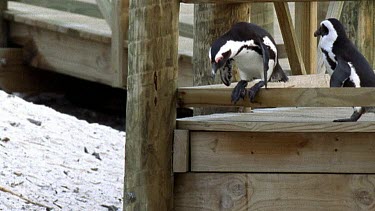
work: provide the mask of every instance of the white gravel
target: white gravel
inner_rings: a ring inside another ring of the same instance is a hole
[[[59,113],[52,109],[44,106],[29,103],[17,97],[0,91],[0,187],[21,195],[30,200],[52,208],[54,210],[110,210],[104,206],[113,206],[112,208],[122,209],[122,195],[124,172],[125,133],[97,124],[91,124],[71,116]],[[0,191],[0,210],[46,210],[46,208],[28,203],[24,200],[8,192]],[[94,152],[99,154],[101,160],[94,156]]]

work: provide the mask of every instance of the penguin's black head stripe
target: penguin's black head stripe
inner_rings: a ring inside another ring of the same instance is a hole
[[[315,31],[314,35],[315,37],[320,36],[324,37],[324,36],[328,35],[329,31],[327,27],[323,24],[321,24],[321,26]]]

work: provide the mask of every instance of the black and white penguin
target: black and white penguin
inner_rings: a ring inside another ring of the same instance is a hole
[[[240,22],[233,25],[231,29],[223,35],[214,41],[209,51],[209,57],[212,64],[212,75],[214,78],[219,68],[221,72],[221,79],[224,84],[230,86],[232,74],[232,62],[235,61],[238,67],[241,81],[238,82],[232,93],[231,99],[234,104],[241,98],[244,99],[247,92],[246,87],[249,81],[256,79],[262,79],[247,91],[251,102],[254,102],[255,97],[261,87],[265,86],[267,89],[267,81],[282,81],[286,82],[288,78],[279,64],[278,58],[278,54],[275,42],[271,35],[265,30],[255,24],[244,22]]]
[[[314,37],[321,36],[319,47],[323,54],[324,61],[327,71],[331,76],[330,83],[330,87],[375,87],[375,75],[372,68],[366,59],[358,50],[352,42],[347,37],[344,27],[339,20],[332,18],[320,22],[320,26],[314,34]],[[355,107],[353,113],[350,118],[334,120],[336,122],[356,122],[361,116],[361,115],[367,112],[373,112],[374,108],[366,107]]]

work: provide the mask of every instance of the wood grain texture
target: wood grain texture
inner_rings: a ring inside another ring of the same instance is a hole
[[[101,15],[106,21],[108,25],[112,28],[113,21],[112,20],[112,6],[110,0],[96,0],[97,7],[99,8]]]
[[[317,28],[317,16],[318,2],[295,2],[295,28],[300,47],[303,60],[306,68],[307,74],[317,74],[316,68],[317,62],[317,40],[314,36],[314,33]]]
[[[150,0],[139,1],[135,0],[130,0],[129,18],[129,67],[127,96],[126,123],[127,136],[126,140],[124,194],[124,210],[173,210],[173,188],[172,153],[173,133],[175,128],[178,61],[178,33],[179,1],[173,0],[161,0],[157,2]]]
[[[0,48],[0,66],[4,67],[12,65],[19,65],[23,64],[23,49],[21,48]]]
[[[375,44],[375,32],[374,34],[375,26],[375,2],[371,0],[366,0],[368,1],[361,1],[360,4],[358,17],[358,21],[357,42],[359,50],[365,57],[367,59],[373,69],[375,66],[375,50],[374,52]]]
[[[232,88],[209,88],[191,87],[189,88],[178,88],[178,101],[180,107],[189,107],[220,106],[270,107],[341,107],[364,106],[375,106],[375,101],[374,88],[292,88],[275,88],[261,89],[256,98],[255,99],[255,103],[251,103],[246,95],[245,100],[241,100],[234,106],[231,101]]]
[[[185,172],[189,171],[190,167],[190,149],[189,144],[190,146],[189,135],[190,137],[189,132],[188,130],[180,130],[178,129],[174,131],[173,156],[173,172],[177,173],[180,172]]]
[[[373,210],[375,206],[375,175],[360,175],[350,174],[346,175],[324,174],[238,174],[190,173],[188,174],[177,174],[175,180],[175,190],[174,192],[175,210],[180,211],[233,210],[272,211],[270,210],[292,210],[321,211],[325,210],[336,211],[369,210]]]
[[[292,20],[289,9],[288,4],[284,2],[274,2],[274,5],[282,34],[286,51],[288,55],[289,62],[293,75],[297,75],[306,74],[305,65],[301,53],[300,47],[296,37],[295,30],[293,26]]]
[[[5,12],[8,8],[8,1],[6,0],[2,0],[0,3],[0,48],[2,47],[6,47],[7,41],[7,30],[6,23],[3,17]]]
[[[104,43],[92,41],[45,29],[40,29],[20,23],[10,23],[10,34],[9,38],[11,42],[23,46],[24,54],[24,62],[29,65],[46,70],[50,70],[87,80],[99,82],[110,85],[113,83],[114,74],[111,69],[110,56],[110,46]]]
[[[284,2],[311,2],[312,0],[181,0],[181,2],[186,3],[192,3],[196,4],[209,3],[222,4],[239,3],[243,3],[262,2],[277,2],[275,3]],[[313,0],[319,2],[322,1],[340,1],[338,0]],[[362,1],[360,0],[353,0],[356,1]]]
[[[123,41],[127,39],[128,35],[129,21],[129,0],[113,0],[111,6],[113,17],[111,19],[112,32],[111,49],[111,61],[112,67],[111,65],[112,70],[115,74],[114,80],[112,85],[116,87],[121,87],[125,88],[127,83],[128,66],[126,58],[128,57],[127,52],[124,51],[124,48],[127,48],[127,43]]]
[[[242,132],[198,132],[191,132],[191,172],[198,172],[289,172],[312,173],[316,172],[327,173],[375,173],[375,143],[373,139],[375,133],[264,133]]]

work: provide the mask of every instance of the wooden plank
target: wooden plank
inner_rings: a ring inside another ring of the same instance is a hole
[[[177,173],[188,172],[190,167],[190,161],[189,138],[189,131],[187,130],[178,130],[178,129],[174,131],[173,156],[173,172]]]
[[[317,41],[315,37],[314,38],[314,33],[317,28],[317,12],[318,6],[317,2],[295,2],[295,26],[296,32],[300,47],[303,60],[308,74],[317,74],[316,68],[317,62]]]
[[[92,81],[100,82],[105,84],[112,85],[113,83],[114,74],[111,69],[110,56],[110,46],[105,43],[97,42],[68,35],[53,31],[38,28],[18,23],[10,23],[10,34],[9,38],[11,42],[24,47],[24,60],[26,64],[42,69],[55,71],[61,73]]]
[[[7,35],[8,35],[6,23],[3,17],[4,16],[4,12],[7,10],[8,6],[8,1],[6,0],[2,0],[0,3],[0,48],[2,47],[6,47],[7,43]]]
[[[338,2],[330,2],[329,4],[327,13],[325,18],[335,18],[339,19],[341,15],[342,10],[344,5],[344,1],[340,1]],[[317,57],[318,55],[317,68],[317,73],[323,73],[323,75],[326,71],[326,67],[325,69],[323,55],[320,49],[318,49],[317,52],[318,52]]]
[[[126,87],[127,81],[128,65],[123,61],[126,61],[125,57],[126,53],[124,53],[124,48],[127,43],[123,40],[127,40],[129,24],[129,0],[112,0],[112,14],[114,14],[112,21],[112,33],[111,52],[112,70],[115,74],[113,86],[118,87]]]
[[[67,12],[74,13],[87,16],[98,18],[103,18],[103,17],[98,7],[94,2],[95,1],[75,0],[63,0],[65,1],[59,0],[11,0],[18,2],[36,6],[48,8]]]
[[[176,99],[178,67],[178,35],[179,1],[161,0],[157,2],[148,0],[146,1],[130,0],[129,21],[129,68],[127,96],[126,125],[127,136],[126,140],[124,194],[124,205],[123,210],[173,210],[173,185],[172,152],[173,134],[175,126],[176,112]]]
[[[375,106],[375,88],[291,88],[275,88],[261,89],[256,98],[255,99],[256,103],[251,103],[246,95],[245,100],[240,100],[235,106],[231,101],[231,94],[234,89],[228,88],[214,88],[216,89],[195,87],[185,88],[178,88],[178,101],[180,107],[201,107],[217,105],[218,106],[234,106],[257,107],[341,107],[364,106]]]
[[[205,210],[290,210],[321,211],[325,210],[336,211],[368,210],[372,210],[374,205],[374,197],[375,175],[362,175],[350,174],[346,175],[324,174],[239,174],[190,173],[188,174],[177,174],[175,177],[174,202],[176,211]]]
[[[11,22],[22,23],[27,25],[49,30],[52,31],[73,36],[98,42],[109,43],[111,42],[111,30],[108,25],[103,19],[93,18],[81,15],[44,8],[20,3],[16,2],[9,2],[9,9],[5,13],[5,18]]]
[[[240,3],[244,3],[263,2],[273,2],[277,3],[284,2],[309,2],[314,1],[318,2],[331,1],[341,1],[339,0],[181,0],[181,2],[186,3],[199,4],[206,3],[223,4]],[[362,1],[360,0],[353,0],[356,1]]]
[[[279,23],[283,38],[285,47],[288,57],[289,62],[293,75],[297,75],[306,74],[306,70],[305,67],[298,42],[295,33],[288,5],[287,3],[279,2],[274,2],[274,4]]]
[[[111,2],[108,0],[96,0],[97,5],[102,15],[110,27],[112,28],[113,21],[112,20],[112,9]]]
[[[364,55],[370,64],[374,69],[375,66],[375,50],[374,52],[375,44],[375,36],[374,32],[375,28],[375,2],[372,0],[367,0],[365,1],[361,1],[360,4],[358,17],[358,21],[357,42],[359,51]]]
[[[375,166],[373,160],[375,160],[375,142],[373,141],[374,133],[264,133],[242,132],[191,132],[191,171],[196,172],[294,172],[311,173],[315,172],[328,173],[375,173]]]
[[[0,48],[0,66],[5,67],[5,66],[14,65],[19,65],[23,64],[23,49],[21,48]]]

